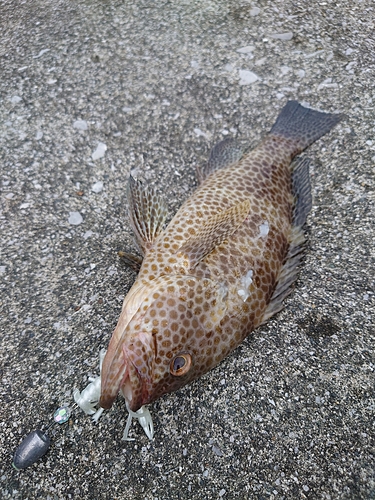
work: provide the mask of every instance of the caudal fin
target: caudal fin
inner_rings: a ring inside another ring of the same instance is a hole
[[[270,132],[271,135],[281,136],[285,138],[290,139],[296,144],[296,150],[293,154],[298,154],[318,139],[327,133],[339,122],[346,116],[342,114],[325,113],[306,108],[301,105],[296,101],[289,101],[281,111],[277,119]]]

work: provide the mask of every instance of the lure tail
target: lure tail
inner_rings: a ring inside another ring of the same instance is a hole
[[[343,114],[335,114],[316,111],[302,106],[296,101],[289,101],[281,111],[277,119],[270,132],[271,136],[280,136],[291,141],[294,147],[293,156],[301,152],[318,139],[327,133],[346,116]]]

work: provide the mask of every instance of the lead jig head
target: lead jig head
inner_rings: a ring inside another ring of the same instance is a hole
[[[15,452],[12,465],[16,470],[22,470],[32,465],[48,451],[51,443],[49,436],[40,429],[36,429],[28,434],[21,442]],[[60,425],[68,421],[71,415],[71,408],[67,405],[63,405],[57,409],[54,414],[54,421]],[[52,424],[46,429],[48,430],[53,424]]]
[[[15,469],[18,470],[24,469],[34,463],[48,451],[51,443],[49,436],[41,430],[37,429],[28,434],[19,445],[15,452],[12,464]]]

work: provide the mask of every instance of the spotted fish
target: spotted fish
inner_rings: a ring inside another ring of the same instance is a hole
[[[199,187],[181,207],[168,225],[163,229],[167,213],[166,206],[153,189],[130,177],[128,188],[129,213],[137,244],[143,255],[137,279],[124,300],[122,311],[103,362],[99,406],[109,409],[120,391],[124,397],[131,413],[169,392],[175,391],[211,370],[244,340],[247,335],[281,309],[295,279],[303,251],[305,238],[302,229],[311,206],[308,160],[292,161],[294,157],[326,133],[342,119],[343,115],[324,113],[305,108],[295,101],[289,101],[282,110],[270,132],[254,150],[243,153],[233,140],[224,140],[213,148],[208,163],[198,171]],[[140,263],[127,254],[126,258],[136,266]]]

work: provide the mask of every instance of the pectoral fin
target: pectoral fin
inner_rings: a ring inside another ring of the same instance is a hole
[[[247,200],[220,212],[206,221],[194,236],[188,239],[179,249],[176,253],[179,255],[185,255],[189,261],[190,268],[194,268],[204,257],[213,251],[215,247],[231,236],[242,224],[248,215],[250,208],[250,201]]]
[[[143,258],[135,254],[119,251],[118,254],[124,264],[134,271],[138,273],[140,269],[143,259]]]
[[[167,208],[165,203],[156,193],[152,187],[143,185],[141,181],[136,180],[130,175],[127,191],[129,209],[129,215],[132,228],[135,234],[136,241],[143,254],[151,247],[156,237],[162,232],[164,223],[167,216]]]

